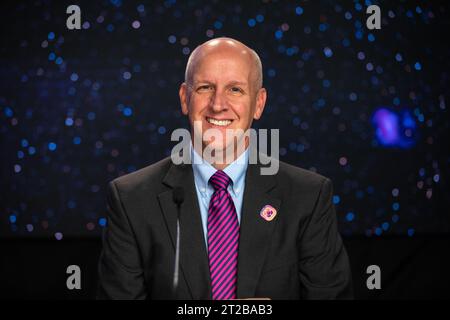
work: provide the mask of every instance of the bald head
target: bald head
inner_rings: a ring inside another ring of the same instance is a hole
[[[191,54],[188,60],[185,72],[185,81],[189,88],[192,86],[194,74],[195,74],[196,70],[204,57],[214,53],[229,53],[237,58],[242,59],[248,63],[250,67],[251,73],[250,75],[252,84],[257,92],[262,86],[263,77],[262,70],[262,63],[257,53],[253,50],[237,40],[230,38],[222,37],[220,38],[212,39],[198,46]]]

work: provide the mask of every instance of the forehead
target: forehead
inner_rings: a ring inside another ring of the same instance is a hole
[[[193,81],[217,81],[219,80],[230,81],[249,82],[253,64],[252,66],[251,60],[248,54],[229,52],[214,52],[203,56],[197,61],[194,69],[193,76]]]

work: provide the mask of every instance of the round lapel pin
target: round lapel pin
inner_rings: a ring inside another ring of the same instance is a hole
[[[275,217],[277,213],[277,210],[273,207],[270,205],[266,205],[261,209],[260,214],[260,216],[267,221],[272,221]]]

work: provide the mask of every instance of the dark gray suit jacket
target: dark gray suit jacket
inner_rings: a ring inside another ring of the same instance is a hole
[[[281,162],[278,174],[271,176],[260,175],[260,165],[248,165],[240,228],[237,298],[256,297],[268,297],[274,299],[319,299],[352,298],[351,274],[347,254],[338,231],[335,210],[332,200],[333,190],[331,180],[315,173]],[[185,189],[185,200],[181,206],[180,221],[181,228],[180,277],[177,299],[211,299],[211,292],[208,259],[191,165],[174,165],[169,157],[159,162],[132,173],[116,179],[109,184],[108,197],[108,224],[104,232],[103,247],[99,263],[99,282],[98,299],[173,299],[172,288],[173,277],[177,210],[172,198],[173,187],[180,186]],[[279,214],[271,221],[266,221],[260,215],[260,210],[268,204],[276,208]]]

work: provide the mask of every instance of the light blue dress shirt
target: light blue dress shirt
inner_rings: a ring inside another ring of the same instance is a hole
[[[196,191],[200,209],[202,224],[205,240],[206,248],[208,248],[207,233],[207,226],[208,212],[210,200],[214,192],[214,188],[208,182],[210,178],[217,170],[197,153],[191,143],[191,157]],[[241,220],[241,214],[245,184],[245,178],[249,160],[248,147],[245,152],[240,155],[235,161],[231,163],[225,168],[223,170],[231,179],[230,185],[228,186],[228,190],[233,200],[236,210],[239,224]]]

